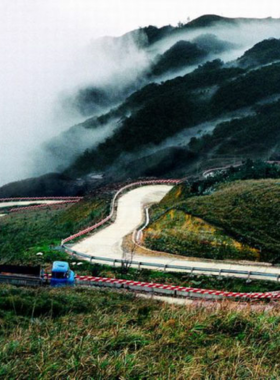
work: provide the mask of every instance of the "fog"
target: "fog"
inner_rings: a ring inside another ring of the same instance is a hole
[[[101,2],[92,6],[92,19],[87,13],[89,8],[78,9],[78,3],[73,0],[68,2],[51,0],[47,3],[33,0],[1,0],[0,9],[0,137],[0,186],[8,182],[25,178],[32,175],[37,175],[66,166],[79,153],[88,147],[92,147],[99,143],[112,133],[118,124],[109,124],[102,130],[86,131],[68,144],[72,146],[77,142],[76,147],[71,154],[67,153],[67,141],[63,141],[61,157],[57,159],[41,150],[43,144],[59,135],[73,125],[83,121],[85,117],[75,106],[75,96],[81,90],[90,87],[104,88],[108,93],[120,93],[131,86],[141,86],[146,72],[157,54],[164,52],[180,39],[191,40],[202,33],[214,33],[220,39],[237,44],[237,48],[218,56],[227,62],[235,59],[257,42],[270,37],[280,37],[279,25],[266,21],[258,24],[257,29],[255,23],[241,24],[237,27],[214,27],[192,32],[184,32],[155,45],[150,51],[139,48],[144,36],[139,32],[124,39],[100,38],[103,34],[120,34],[140,26],[147,25],[153,21],[144,11],[141,15],[141,25],[137,24],[132,16],[122,14],[114,24],[115,16],[107,8],[102,10],[103,13],[94,14],[94,7],[102,7]],[[163,25],[163,19],[157,19],[156,12],[153,17],[154,24]],[[170,22],[174,22],[174,14],[170,12]],[[196,68],[194,66],[179,74],[183,74]],[[90,7],[88,0],[79,2]],[[168,16],[166,11],[164,22]],[[99,108],[99,112],[106,111]]]
[[[151,49],[154,54],[162,53],[174,45],[178,41],[182,40],[191,41],[203,34],[211,34],[215,35],[220,39],[236,45],[236,48],[224,53],[218,55],[223,61],[229,61],[238,58],[246,50],[250,48],[258,42],[271,37],[280,38],[280,20],[266,19],[264,20],[242,20],[234,25],[224,24],[219,22],[218,24],[211,27],[192,30],[188,29],[180,32],[155,44]]]
[[[100,43],[100,30],[96,29],[96,23],[91,28],[80,25],[75,18],[76,24],[72,26],[67,17],[67,12],[63,13],[55,6],[51,9],[57,13],[44,15],[43,9],[39,9],[42,4],[33,1],[24,1],[25,5],[24,11],[18,1],[12,2],[4,0],[0,4],[0,164],[0,185],[11,181],[46,172],[52,169],[52,164],[48,169],[48,163],[40,151],[41,144],[84,119],[74,107],[65,106],[65,98],[74,96],[80,89],[90,86],[108,86],[109,90],[120,88],[136,81],[148,65],[145,51],[140,51],[136,45],[137,35],[122,41],[107,40],[105,44]],[[100,133],[95,140],[99,142]],[[22,12],[17,12],[17,5]]]
[[[193,31],[185,31],[177,34],[171,38],[167,38],[154,45],[145,52],[133,48],[132,61],[135,56],[135,63],[139,68],[138,57],[143,59],[143,64],[141,70],[137,73],[133,71],[132,80],[129,80],[131,73],[129,69],[120,70],[118,66],[114,71],[107,65],[102,76],[104,79],[106,72],[114,74],[108,80],[98,84],[109,91],[119,91],[120,88],[124,88],[126,83],[133,83],[136,88],[145,83],[143,76],[141,82],[141,76],[152,62],[156,61],[156,57],[166,51],[177,42],[183,39],[190,41],[203,34],[204,35],[208,33],[216,35],[219,39],[229,43],[233,46],[225,51],[218,54],[210,54],[207,58],[199,63],[200,64],[207,60],[211,60],[219,58],[226,62],[233,64],[235,60],[256,43],[264,39],[274,36],[279,37],[279,23],[266,21],[260,22],[241,22],[232,28],[225,25],[200,29]],[[101,128],[90,131],[84,128],[72,128],[70,132],[59,137],[53,144],[53,146],[49,143],[46,156],[42,161],[47,164],[46,168],[54,170],[64,169],[75,160],[74,159],[86,149],[92,149],[97,146],[100,142],[111,135],[115,129],[122,125],[119,120],[111,121]],[[210,133],[218,122],[209,121],[203,125],[189,129],[165,141],[159,146],[146,149],[136,155],[138,158],[154,152],[168,146],[179,146],[183,140],[186,145],[192,136],[199,136],[203,133]],[[117,54],[118,51],[125,51],[126,41],[130,41],[128,46],[131,46],[131,37],[123,40],[125,41],[108,39],[100,41],[104,54],[99,62],[102,66],[102,58],[105,62],[113,50]],[[159,77],[152,80],[157,83],[190,73],[198,67],[198,64],[174,71],[166,73]],[[136,34],[136,43],[143,43],[144,36],[140,34]],[[238,117],[247,115],[248,110],[240,110],[237,114]],[[228,120],[237,116],[233,114],[224,116],[221,121]],[[136,158],[129,155],[125,155],[127,161]],[[260,33],[251,33],[257,28],[256,24]],[[105,51],[104,47],[108,48],[111,45],[111,49]],[[39,173],[42,172],[42,167],[39,167]]]

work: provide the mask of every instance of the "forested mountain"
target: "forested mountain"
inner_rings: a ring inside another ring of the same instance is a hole
[[[214,165],[229,164],[249,158],[269,159],[280,157],[280,19],[230,19],[212,15],[206,15],[187,23],[159,28],[152,26],[141,28],[118,38],[106,37],[98,41],[98,46],[103,46],[108,51],[119,48],[122,54],[132,55],[137,53],[139,60],[133,77],[130,69],[123,68],[106,86],[81,88],[72,96],[71,103],[87,119],[42,146],[42,156],[37,158],[50,163],[50,171],[65,175],[73,180],[79,178],[83,181],[90,176],[102,176],[104,181],[112,181],[149,176],[162,177],[183,176]],[[9,186],[0,192],[9,196]]]

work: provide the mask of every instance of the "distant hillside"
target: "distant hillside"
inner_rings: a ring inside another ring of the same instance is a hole
[[[255,109],[256,115],[237,118],[232,119],[231,121],[219,124],[216,126],[212,134],[208,134],[200,138],[193,138],[189,144],[189,149],[195,154],[206,156],[211,156],[211,152],[215,152],[215,157],[222,157],[228,154],[236,155],[236,157],[250,157],[267,159],[273,152],[280,152],[280,100],[274,103],[260,106]]]
[[[174,45],[162,55],[157,63],[152,70],[152,75],[160,75],[166,72],[188,66],[196,63],[200,61],[208,55],[207,51],[202,49],[197,45],[187,41],[179,41]]]
[[[225,68],[218,62],[206,65],[198,69],[193,73],[181,78],[176,78],[161,84],[152,84],[135,93],[116,111],[111,114],[111,118],[116,113],[126,115],[128,111],[133,114],[129,117],[124,116],[118,129],[94,150],[88,150],[82,155],[77,160],[70,169],[69,173],[74,174],[79,173],[79,175],[84,174],[92,168],[105,168],[110,165],[124,153],[129,153],[138,151],[152,144],[159,144],[168,138],[184,129],[193,127],[212,118],[212,106],[211,99],[205,98],[203,92],[194,97],[194,91],[205,89],[218,83],[222,83],[231,78],[243,73],[243,70],[238,68]]]
[[[280,60],[280,39],[270,38],[272,39],[265,40],[255,45],[253,48],[246,51],[244,55],[238,59],[238,63],[245,67],[256,66],[271,63]]]
[[[280,93],[280,65],[276,64],[246,73],[240,68],[227,68],[217,62],[203,66],[192,73],[180,78],[176,78],[159,85],[150,85],[132,95],[117,112],[125,114],[125,109],[135,110],[131,116],[123,118],[120,127],[109,137],[94,150],[87,150],[74,164],[68,172],[72,175],[86,173],[91,168],[104,170],[125,153],[139,152],[139,150],[152,144],[158,145],[166,139],[187,128],[191,128],[202,123],[243,108],[253,106],[263,99]],[[252,109],[252,116],[235,119],[227,123],[220,124],[214,129],[214,134],[208,134],[204,137],[198,137],[190,142],[190,149],[198,153],[203,153],[200,147],[204,142],[215,138],[217,133],[223,134],[215,153],[225,153],[243,158],[248,157],[256,157],[259,152],[257,147],[261,146],[261,153],[268,156],[272,148],[278,152],[279,148],[274,137],[280,135],[279,102],[278,103]],[[234,144],[231,135],[238,133],[241,138]],[[208,88],[218,84],[219,86],[212,96]],[[246,151],[241,149],[244,144]],[[251,133],[254,129],[258,133]],[[239,126],[233,128],[233,124]],[[211,143],[210,147],[215,148]]]
[[[76,196],[81,195],[85,193],[87,189],[87,184],[83,181],[78,181],[70,177],[64,175],[62,174],[52,173],[40,177],[27,179],[20,181],[11,183],[4,186],[0,188],[0,197],[26,197],[49,196]]]

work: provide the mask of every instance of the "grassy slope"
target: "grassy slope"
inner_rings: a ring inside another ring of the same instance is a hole
[[[166,212],[147,228],[144,235],[145,243],[149,248],[157,250],[192,256],[208,258],[222,259],[226,257],[230,258],[247,257],[253,260],[259,258],[259,253],[257,249],[252,248],[247,245],[240,243],[231,237],[227,235],[225,231],[210,224],[201,219],[188,214],[184,211],[172,209]]]
[[[220,190],[209,196],[204,197],[200,199],[196,198],[188,200],[188,206],[193,214],[199,215],[212,222],[222,226],[228,231],[233,234],[256,246],[260,245],[263,251],[260,258],[262,260],[280,260],[280,232],[279,225],[280,203],[280,180],[264,180],[254,181],[250,181],[242,181],[227,185],[221,186]]]
[[[261,250],[258,258],[262,261],[280,261],[280,246],[279,242],[280,236],[279,228],[280,198],[280,180],[250,180],[248,181],[238,181],[231,183],[217,186],[217,189],[211,195],[207,195],[196,197],[191,196],[187,187],[183,185],[174,189],[162,203],[154,208],[152,213],[153,223],[150,227],[153,232],[157,231],[158,227],[155,223],[164,224],[165,235],[170,236],[169,240],[171,249],[175,253],[182,253],[186,252],[186,248],[182,242],[179,227],[177,238],[172,218],[168,218],[168,210],[173,209],[176,215],[187,214],[198,216],[211,223],[222,228],[242,243],[246,243]],[[236,258],[251,259],[253,258],[246,249],[244,255],[236,252]],[[206,246],[200,245],[200,251],[198,246],[198,256],[206,251]],[[155,240],[150,243],[154,248],[162,246]],[[225,254],[223,258],[233,258],[234,252],[229,252],[229,255]],[[217,253],[213,252],[213,257],[217,257]],[[177,241],[172,242],[172,235]]]
[[[48,378],[137,379],[191,379],[279,378],[278,348],[280,343],[280,322],[278,309],[264,313],[247,309],[230,311],[227,307],[216,308],[184,307],[164,305],[158,302],[138,299],[133,295],[128,295],[82,289],[30,290],[9,288],[1,286],[0,291],[0,315],[1,319],[0,338],[0,377],[5,379]]]
[[[53,209],[41,209],[37,211],[32,211],[6,216],[0,220],[0,226],[1,230],[0,239],[0,262],[27,263],[34,264],[43,259],[35,256],[35,254],[40,251],[44,253],[44,260],[49,262],[59,258],[65,258],[64,254],[51,250],[49,245],[59,245],[61,239],[66,237],[73,233],[78,231],[87,226],[91,225],[105,217],[109,212],[111,194],[106,193],[94,197],[86,199],[74,205],[63,207],[57,210]]]

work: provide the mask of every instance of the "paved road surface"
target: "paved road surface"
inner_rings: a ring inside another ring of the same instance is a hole
[[[130,191],[121,197],[118,202],[118,207],[116,220],[113,224],[78,243],[71,249],[91,255],[107,257],[117,259],[121,259],[123,255],[121,246],[123,237],[135,230],[143,220],[143,206],[148,203],[154,203],[159,202],[172,187],[167,185],[153,185],[149,186],[144,186]]]
[[[44,204],[52,204],[61,202],[61,200],[48,200],[44,201],[42,200],[38,200],[36,201],[16,201],[4,202],[0,202],[0,208],[10,207],[19,206],[37,205]]]

